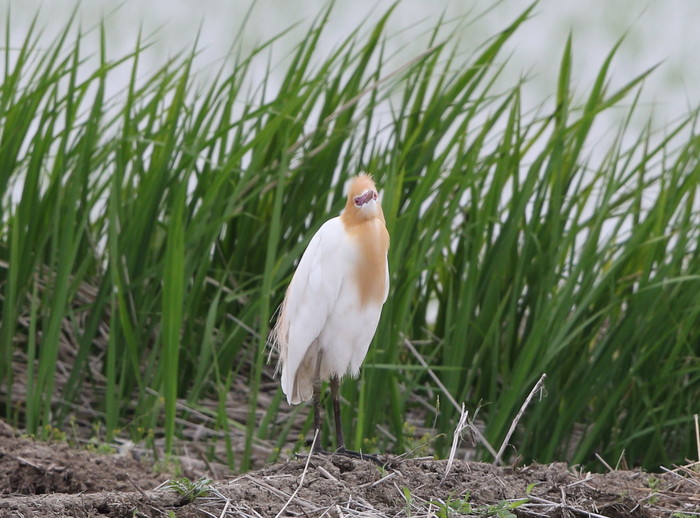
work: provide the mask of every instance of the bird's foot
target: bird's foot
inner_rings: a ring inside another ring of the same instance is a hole
[[[298,459],[305,459],[311,456],[316,455],[333,455],[335,452],[325,450],[319,447],[316,447],[311,450],[308,454],[300,453],[295,453],[295,457]]]
[[[379,455],[369,454],[347,449],[343,447],[334,451],[330,451],[319,448],[314,448],[309,455],[296,453],[296,458],[301,459],[306,458],[310,455],[341,455],[356,459],[370,461],[379,466],[384,467],[388,465],[389,461],[388,459],[382,459]]]
[[[335,453],[340,455],[344,455],[352,458],[356,458],[362,460],[367,460],[372,462],[381,467],[385,467],[388,461],[386,459],[382,459],[379,455],[369,454],[347,449],[341,446]]]

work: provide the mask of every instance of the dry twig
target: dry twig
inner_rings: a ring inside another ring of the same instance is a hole
[[[293,493],[278,513],[275,518],[279,518],[288,506],[295,498],[303,484],[306,474],[307,474],[310,461],[312,455],[310,452],[307,457],[306,462],[297,487]],[[311,447],[311,452],[313,452],[318,438],[319,432],[316,428],[313,441]]]
[[[494,459],[494,465],[499,465],[503,454],[514,431],[525,410],[535,394],[543,388],[547,376],[544,372],[533,388],[518,412],[509,429],[499,450]]]
[[[696,441],[697,455],[697,459],[700,463],[700,434],[699,415],[696,413],[694,416],[695,431]]]
[[[404,342],[407,347],[426,370],[429,375],[448,399],[453,406],[459,413],[463,410],[457,403],[454,398],[413,345],[408,339],[404,337]],[[475,427],[471,427],[471,428],[478,440],[489,452],[492,456],[496,457],[497,453],[480,431]]]
[[[453,439],[448,460],[444,474],[440,482],[440,484],[444,483],[451,469],[454,459],[461,434],[464,429],[468,427],[468,411],[465,410],[464,404],[462,404],[460,418],[453,434]]]

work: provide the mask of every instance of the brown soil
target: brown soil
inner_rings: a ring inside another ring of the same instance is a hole
[[[639,517],[700,515],[700,474],[690,466],[659,474],[650,474],[639,471],[614,471],[604,474],[580,473],[560,463],[519,467],[497,467],[484,463],[455,461],[446,477],[447,463],[426,458],[403,460],[393,457],[391,466],[381,469],[372,463],[339,456],[319,456],[277,464],[244,475],[201,482],[200,494],[193,494],[191,485],[167,481],[168,475],[153,473],[148,465],[134,459],[71,449],[63,443],[41,443],[19,437],[0,421],[0,516],[145,517],[175,516],[260,517],[287,516],[373,516],[381,517],[514,516],[532,517],[541,516],[572,517],[578,516]]]
[[[136,460],[115,456],[99,455],[83,450],[73,450],[65,443],[44,443],[18,437],[14,431],[4,423],[0,422],[0,496],[4,498],[7,494],[40,495],[51,493],[74,493],[93,492],[107,489],[117,491],[133,491],[134,487],[129,478],[136,484],[150,487],[167,479],[167,475],[155,476]]]

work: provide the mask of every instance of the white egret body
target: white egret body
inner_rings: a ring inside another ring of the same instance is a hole
[[[387,257],[389,238],[374,182],[368,175],[361,175],[351,180],[346,207],[342,214],[324,223],[313,237],[302,257],[287,290],[272,337],[279,351],[281,368],[281,385],[289,403],[294,404],[314,399],[316,429],[320,426],[318,392],[320,381],[330,380],[336,416],[336,428],[338,448],[344,450],[339,405],[338,382],[346,374],[356,376],[376,330],[389,287],[389,278]]]

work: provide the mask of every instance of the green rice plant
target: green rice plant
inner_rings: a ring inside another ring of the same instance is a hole
[[[139,440],[153,430],[163,436],[166,453],[176,452],[190,409],[224,437],[227,464],[242,472],[257,462],[255,445],[267,444],[278,453],[300,433],[292,418],[306,408],[288,409],[279,388],[269,389],[273,366],[266,365],[268,330],[296,261],[319,226],[343,207],[343,181],[363,169],[375,173],[391,238],[391,293],[359,381],[343,385],[345,423],[352,448],[374,443],[401,453],[408,412],[449,437],[460,413],[448,397],[480,411],[488,441],[498,446],[537,379],[547,372],[547,397],[530,405],[511,442],[524,459],[590,462],[596,452],[647,466],[682,460],[692,444],[691,418],[700,395],[699,352],[698,143],[695,112],[661,134],[632,126],[645,71],[633,78],[611,78],[612,48],[590,90],[582,95],[571,83],[573,43],[563,49],[553,103],[533,111],[523,108],[519,83],[504,91],[494,86],[508,63],[499,57],[510,37],[531,16],[533,5],[470,55],[456,49],[461,25],[440,22],[423,37],[426,49],[402,62],[387,53],[391,8],[366,30],[359,28],[328,51],[319,44],[334,11],[328,5],[289,52],[281,72],[266,61],[269,52],[290,37],[286,32],[247,52],[237,37],[224,66],[211,77],[198,74],[197,47],[144,72],[142,63],[149,42],[139,35],[132,53],[109,61],[103,26],[82,34],[70,18],[50,46],[40,46],[36,23],[30,26],[20,49],[11,49],[9,15],[5,28],[0,105],[0,385],[3,416],[33,433],[45,425],[59,427],[86,402],[104,423],[107,437],[122,430]],[[608,141],[592,142],[594,125],[609,122],[612,109],[624,114]],[[110,95],[117,68],[128,72],[124,88]],[[441,387],[404,345],[413,342]],[[98,40],[96,55],[88,57],[86,39]],[[231,395],[245,401],[245,409],[229,407]],[[433,441],[438,454],[445,454],[444,438]],[[378,438],[380,424],[393,440]]]

